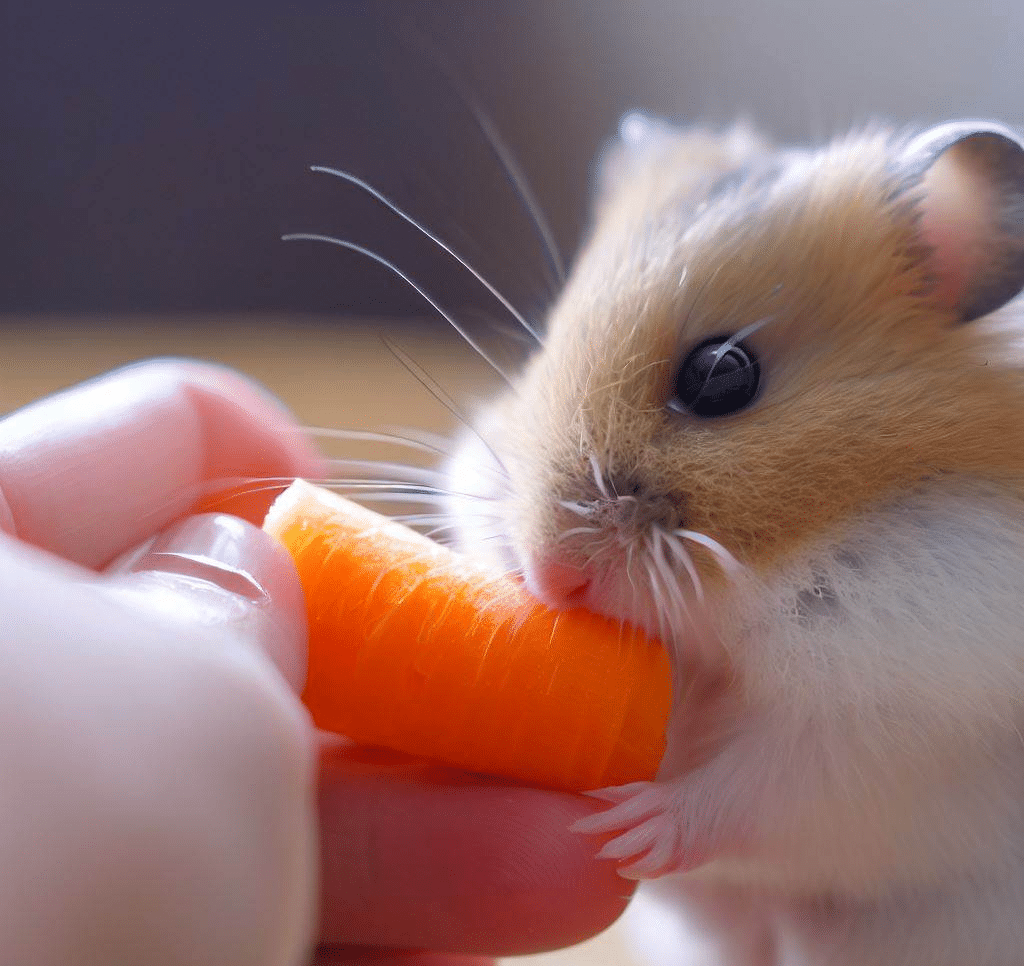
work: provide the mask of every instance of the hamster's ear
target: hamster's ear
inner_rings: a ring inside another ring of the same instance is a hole
[[[662,170],[682,183],[696,187],[729,171],[735,170],[766,154],[770,149],[768,143],[748,124],[741,122],[722,130],[698,125],[680,126],[639,111],[630,111],[621,118],[616,135],[611,138],[599,156],[596,184],[598,198],[611,193],[626,180]]]
[[[616,133],[606,143],[598,156],[596,184],[597,194],[602,195],[613,189],[625,177],[642,166],[652,155],[664,150],[678,132],[677,128],[668,122],[637,110],[626,112],[619,121]]]
[[[936,284],[934,296],[964,322],[992,312],[1017,295],[1024,286],[1024,145],[1011,131],[997,124],[982,122],[962,122],[939,125],[910,142],[906,157],[911,176],[919,182],[918,208],[922,238],[929,251],[930,270]]]

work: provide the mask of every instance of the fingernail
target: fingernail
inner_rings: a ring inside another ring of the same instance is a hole
[[[270,595],[245,566],[247,551],[251,549],[253,528],[238,518],[224,514],[205,514],[187,518],[160,534],[144,554],[131,562],[126,572],[162,571],[206,581],[253,603],[265,601]]]

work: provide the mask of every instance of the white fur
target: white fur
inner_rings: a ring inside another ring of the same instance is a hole
[[[666,966],[1010,966],[1024,961],[1024,748],[1020,733],[1024,700],[1024,503],[992,485],[965,481],[941,483],[875,510],[803,553],[769,578],[745,575],[709,602],[715,630],[743,677],[744,706],[735,735],[709,764],[682,776],[668,773],[656,784],[662,807],[657,831],[713,853],[721,842],[732,855],[691,872],[646,885],[632,915],[647,923],[680,914],[679,924],[659,940],[645,926],[643,946],[673,950]],[[499,491],[485,446],[469,436],[451,470],[460,490]],[[494,558],[493,544],[479,544],[468,518],[459,535],[463,549]],[[719,940],[687,940],[686,948],[672,946],[713,926]],[[826,599],[812,596],[814,586],[828,586]],[[697,925],[685,926],[688,907]],[[672,644],[685,655],[687,641]]]
[[[1024,435],[1019,415],[1024,379],[1014,341],[985,320],[955,325],[1019,290],[1024,270],[1018,198],[1024,152],[1007,138],[949,154],[972,166],[963,182],[973,203],[994,197],[975,226],[1000,256],[969,262],[962,231],[952,232],[946,258],[938,258],[910,208],[902,140],[884,134],[837,144],[818,156],[766,158],[763,144],[695,132],[647,153],[614,154],[599,193],[595,230],[550,318],[547,342],[514,390],[487,410],[478,428],[498,455],[470,434],[450,469],[457,490],[489,496],[485,506],[505,514],[501,541],[473,522],[474,498],[454,500],[461,548],[501,567],[532,567],[556,552],[587,571],[586,606],[654,629],[674,652],[681,690],[695,664],[711,682],[692,703],[679,692],[658,780],[601,792],[612,805],[576,827],[610,837],[602,850],[626,875],[652,880],[634,911],[647,952],[670,966],[1024,966]],[[698,338],[758,325],[760,347],[766,389],[745,414],[721,422],[666,418],[674,369]],[[673,543],[676,567],[656,555],[682,528],[697,531],[749,566],[723,581],[713,562]],[[951,196],[923,184],[910,193],[925,210]],[[622,493],[657,513],[616,514]],[[692,571],[678,561],[700,564],[704,604]],[[590,507],[594,526],[582,526],[574,508]],[[962,286],[955,270],[986,268]],[[1005,323],[1019,329],[1020,314],[1010,310]]]

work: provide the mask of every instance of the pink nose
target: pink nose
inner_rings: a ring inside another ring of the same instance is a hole
[[[555,559],[537,559],[527,570],[527,586],[532,593],[542,601],[552,607],[560,609],[580,605],[584,594],[590,582],[589,576],[580,568]]]

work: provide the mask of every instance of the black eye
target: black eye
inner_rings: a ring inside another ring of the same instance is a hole
[[[674,408],[702,417],[722,416],[735,412],[749,404],[756,395],[760,379],[760,367],[756,356],[742,342],[730,344],[728,336],[719,336],[705,340],[693,348],[683,363],[675,381],[675,396],[670,404]]]

